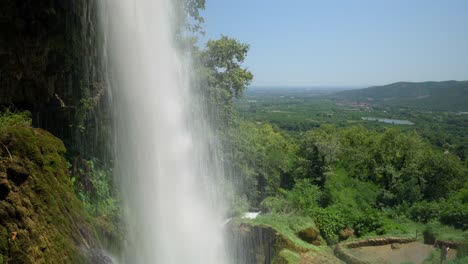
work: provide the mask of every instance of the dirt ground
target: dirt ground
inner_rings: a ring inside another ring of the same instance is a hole
[[[411,242],[413,243],[401,244],[399,249],[392,249],[390,243],[389,245],[377,246],[363,247],[350,249],[350,252],[355,256],[363,260],[368,261],[372,263],[394,263],[398,264],[404,262],[423,263],[424,259],[428,257],[435,248],[431,245],[427,245],[419,242]],[[456,254],[456,250],[450,250],[447,259],[451,259],[455,258]]]
[[[334,256],[332,251],[330,250],[331,251],[326,251],[318,252],[312,251],[305,253],[301,254],[301,259],[300,264],[344,264],[344,262],[343,262],[335,256]]]

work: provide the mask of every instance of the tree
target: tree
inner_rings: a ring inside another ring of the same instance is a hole
[[[194,49],[195,68],[197,71],[197,75],[200,79],[200,92],[208,106],[209,113],[216,128],[220,129],[224,129],[232,124],[236,115],[233,106],[233,99],[241,96],[243,92],[250,83],[254,75],[241,65],[246,58],[249,47],[247,44],[240,43],[234,39],[222,36],[219,40],[209,40],[204,50]]]
[[[202,61],[207,70],[207,79],[209,87],[213,87],[227,91],[227,98],[229,102],[235,97],[241,96],[244,90],[250,83],[253,78],[253,74],[241,66],[245,59],[249,49],[249,45],[241,43],[234,39],[223,36],[220,39],[207,41],[206,49],[202,52],[201,57]]]
[[[295,146],[290,140],[274,130],[270,125],[258,125],[254,123],[246,122],[240,122],[238,126],[231,127],[229,130],[227,144],[225,144],[225,155],[227,174],[231,173],[231,181],[236,185],[240,193],[246,195],[252,204],[257,204],[263,200],[266,196],[274,196],[280,187],[281,175],[290,171],[293,165],[294,154],[296,150]]]

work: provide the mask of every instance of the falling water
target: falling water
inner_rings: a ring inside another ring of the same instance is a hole
[[[224,263],[223,256],[222,222],[216,199],[214,182],[220,170],[214,157],[208,149],[206,135],[210,134],[198,97],[191,89],[190,60],[176,48],[174,34],[176,12],[170,0],[107,0],[102,3],[101,11],[106,47],[104,52],[108,62],[109,82],[114,103],[115,119],[116,173],[119,179],[124,207],[124,219],[127,233],[122,263],[160,263],[164,264],[179,263]]]

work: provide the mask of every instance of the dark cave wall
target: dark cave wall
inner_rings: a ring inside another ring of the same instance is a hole
[[[93,0],[0,0],[0,107],[13,107],[17,109],[31,111],[33,118],[33,125],[49,131],[63,140],[68,148],[68,157],[79,156],[84,158],[101,157],[107,154],[108,150],[103,148],[109,123],[106,111],[108,102],[103,78],[104,69],[99,56],[103,41],[99,30],[97,1]]]

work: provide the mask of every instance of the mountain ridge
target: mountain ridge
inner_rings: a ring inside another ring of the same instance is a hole
[[[378,86],[372,86],[367,88],[352,90],[341,91],[328,96],[327,97],[334,100],[364,104],[394,106],[416,108],[428,110],[453,111],[468,111],[468,81],[451,81],[437,82],[433,81],[421,82],[398,82],[386,85]]]

